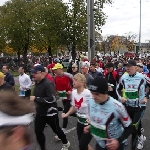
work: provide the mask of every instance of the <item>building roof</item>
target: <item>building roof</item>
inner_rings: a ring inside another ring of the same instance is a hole
[[[150,48],[150,43],[141,43],[141,48]],[[139,46],[139,43],[134,44],[137,46]]]

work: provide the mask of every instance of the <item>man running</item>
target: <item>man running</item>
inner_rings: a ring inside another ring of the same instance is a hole
[[[142,150],[144,142],[146,139],[146,137],[145,136],[141,136],[141,119],[143,116],[146,108],[147,98],[150,96],[147,94],[145,94],[146,81],[144,76],[140,73],[136,72],[137,68],[136,63],[136,61],[132,59],[130,59],[126,65],[126,70],[128,74],[124,74],[120,80],[120,82],[117,88],[117,93],[120,100],[125,106],[127,110],[127,111],[130,116],[132,120],[132,123],[135,127],[137,131],[137,132],[132,134],[132,150],[135,150],[137,139],[139,140],[140,145],[138,144],[137,148]],[[122,90],[124,90],[124,97],[122,94]],[[138,138],[136,137],[139,137],[139,139]]]
[[[63,144],[63,145],[61,150],[68,150],[69,145],[70,147],[70,143],[66,138],[66,136],[59,126],[59,122],[58,113],[55,95],[54,88],[54,84],[46,78],[45,77],[45,68],[41,65],[36,65],[31,71],[33,75],[35,81],[34,96],[30,96],[30,100],[35,102],[36,104],[36,114],[34,123],[36,138],[40,146],[41,150],[46,150],[45,143],[45,137],[43,132],[45,127],[46,123],[51,127],[53,131],[61,140]]]
[[[124,150],[125,144],[125,139],[132,133],[136,131],[135,127],[131,124],[131,120],[124,106],[119,102],[113,98],[108,95],[108,83],[106,79],[101,77],[96,77],[92,82],[89,88],[91,92],[93,97],[89,102],[89,107],[90,125],[84,128],[84,130],[86,133],[90,131],[90,132],[96,140],[96,146],[95,150]]]
[[[69,73],[67,73],[63,71],[63,67],[62,64],[58,63],[52,68],[52,69],[56,75],[54,78],[55,88],[58,93],[59,97],[62,101],[64,108],[63,113],[67,113],[71,106],[70,101],[71,103],[71,93],[73,86],[73,76]],[[63,124],[62,129],[65,133],[68,123],[68,118],[64,118],[63,120]]]

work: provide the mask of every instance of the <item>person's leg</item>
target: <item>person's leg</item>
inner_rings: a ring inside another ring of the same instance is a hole
[[[101,148],[98,143],[96,143],[95,150],[108,150],[105,148]]]
[[[25,97],[28,98],[31,96],[31,89],[27,89],[29,90],[25,91]]]
[[[79,150],[88,150],[88,145],[90,142],[92,138],[92,135],[89,133],[85,134],[84,131],[84,129],[85,125],[78,123],[77,124],[77,132],[79,143]]]
[[[70,101],[71,100],[65,100],[67,101],[62,101],[64,108],[63,113],[67,113],[69,110],[71,106]],[[62,128],[65,129],[67,128],[68,120],[68,118],[64,118],[63,120],[63,124]]]
[[[126,148],[125,143],[122,143],[117,150],[126,150]]]
[[[132,120],[132,123],[135,127],[137,131],[136,133],[132,134],[132,150],[136,149],[136,146],[138,138],[138,132],[140,129],[139,130],[139,125],[141,121],[141,119],[144,113],[144,110],[138,110],[140,111],[135,111],[134,114],[134,116]]]
[[[37,115],[35,117],[34,126],[35,130],[34,128],[36,137],[38,143],[39,143],[41,150],[45,150],[45,139],[44,132],[43,134],[44,128],[46,123],[45,116],[41,116]]]
[[[61,140],[63,144],[67,144],[68,143],[68,139],[67,141],[66,136],[62,130],[59,125],[59,121],[58,114],[57,114],[53,116],[47,116],[46,119],[47,124],[49,124],[55,134],[58,135],[59,139],[61,139]]]
[[[79,142],[82,135],[82,131],[83,133],[81,126],[81,125],[78,121],[77,124],[77,132],[78,140]]]

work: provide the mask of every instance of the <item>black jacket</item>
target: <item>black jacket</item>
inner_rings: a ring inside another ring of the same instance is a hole
[[[56,109],[57,105],[55,95],[54,86],[52,82],[45,78],[43,79],[39,82],[38,82],[35,84],[34,93],[35,98],[36,96],[35,101],[36,105],[37,103],[36,108],[36,112],[38,115],[45,116],[52,116],[58,113],[57,108]]]
[[[11,85],[10,85],[6,83],[4,83],[4,84],[0,86],[0,91],[14,91]]]
[[[16,85],[15,84],[15,82],[13,76],[9,73],[5,74],[4,82],[5,80],[6,82],[6,83],[12,86]]]

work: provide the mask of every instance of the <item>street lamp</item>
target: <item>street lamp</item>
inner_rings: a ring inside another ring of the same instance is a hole
[[[95,31],[94,16],[94,0],[87,0],[87,13],[88,27],[88,58],[90,61],[94,58],[95,54]]]
[[[140,22],[139,35],[139,50],[141,53],[141,0],[140,1]]]

